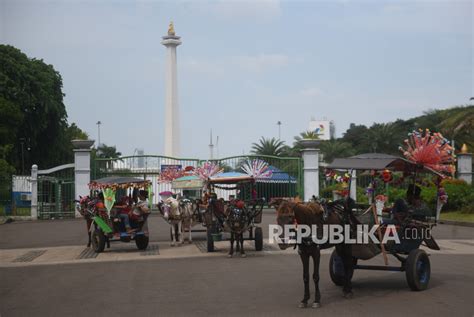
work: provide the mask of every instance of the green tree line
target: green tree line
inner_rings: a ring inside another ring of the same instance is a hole
[[[427,111],[423,115],[406,120],[399,119],[393,122],[383,123],[374,123],[370,126],[360,125],[351,123],[349,128],[343,133],[342,137],[320,142],[320,149],[326,162],[330,162],[337,157],[346,157],[359,154],[373,152],[397,155],[401,155],[399,148],[407,137],[408,133],[416,129],[428,129],[442,133],[447,139],[453,141],[456,150],[460,150],[463,144],[467,145],[470,150],[474,150],[474,105],[456,106],[448,109]],[[292,146],[278,139],[261,137],[259,141],[252,144],[251,152],[258,155],[291,156],[300,156],[302,139],[318,139],[317,135],[310,131],[306,131],[295,137]]]

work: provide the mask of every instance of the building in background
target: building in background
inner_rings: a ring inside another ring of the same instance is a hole
[[[334,121],[324,120],[316,120],[312,119],[309,123],[309,126],[308,131],[313,132],[317,134],[320,140],[327,140],[334,139],[335,137],[335,126]]]

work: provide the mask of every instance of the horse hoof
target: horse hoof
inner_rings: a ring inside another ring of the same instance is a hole
[[[321,306],[321,304],[317,302],[315,302],[312,304],[312,308],[320,308]]]
[[[300,302],[298,306],[300,308],[307,308],[307,306],[308,304],[304,302]]]
[[[241,254],[241,255],[242,258],[246,258],[247,255],[245,254]]]
[[[175,246],[175,243],[173,243],[169,244],[173,247]]]
[[[234,256],[232,254],[228,254],[227,256],[228,258],[232,258]]]
[[[345,292],[343,296],[345,297],[343,298],[350,299],[353,297],[353,292],[351,291],[347,292]]]
[[[188,244],[192,244],[192,241],[190,240],[189,239]]]

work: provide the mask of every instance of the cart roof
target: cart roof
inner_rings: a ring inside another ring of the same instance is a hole
[[[177,189],[202,189],[203,185],[203,181],[197,176],[193,175],[188,175],[190,176],[186,176],[175,179],[172,183],[172,188]]]
[[[220,173],[210,178],[208,181],[211,184],[233,184],[243,182],[249,182],[254,181],[254,178],[246,174],[241,173],[237,172],[223,172],[225,173]]]
[[[387,169],[395,171],[403,171],[407,172],[424,171],[432,173],[440,176],[444,176],[442,174],[432,169],[407,160],[403,158],[386,154],[376,153],[368,153],[345,158],[337,158],[325,167],[331,169],[354,170],[382,170]]]
[[[149,185],[151,181],[138,178],[130,177],[126,177],[112,176],[110,177],[101,178],[93,181],[89,184],[90,189],[91,188],[103,188],[115,185],[117,185],[128,186],[126,185],[133,186],[133,185],[140,186]]]

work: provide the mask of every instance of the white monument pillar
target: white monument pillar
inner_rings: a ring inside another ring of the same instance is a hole
[[[319,140],[307,140],[303,139],[301,143],[304,149],[302,151],[303,166],[304,188],[304,201],[309,201],[313,196],[319,197],[319,149],[317,148],[320,142]]]
[[[468,183],[468,184],[472,184],[472,180],[473,176],[472,171],[472,153],[469,153],[468,150],[467,146],[464,144],[461,150],[461,152],[457,154],[457,167],[458,179],[462,179]]]
[[[180,37],[175,35],[173,23],[171,21],[168,31],[168,35],[162,37],[162,44],[167,48],[166,67],[165,105],[165,156],[179,157],[180,153],[180,137],[179,133],[180,129],[178,96],[177,85],[177,55],[176,50],[177,46],[181,44]]]
[[[84,196],[89,195],[90,192],[88,184],[90,183],[90,176],[91,172],[90,168],[91,162],[90,158],[91,154],[91,147],[94,143],[94,140],[72,140],[72,142],[74,149],[75,181],[75,199],[79,201],[79,196]],[[76,210],[75,217],[82,217],[78,211]]]

